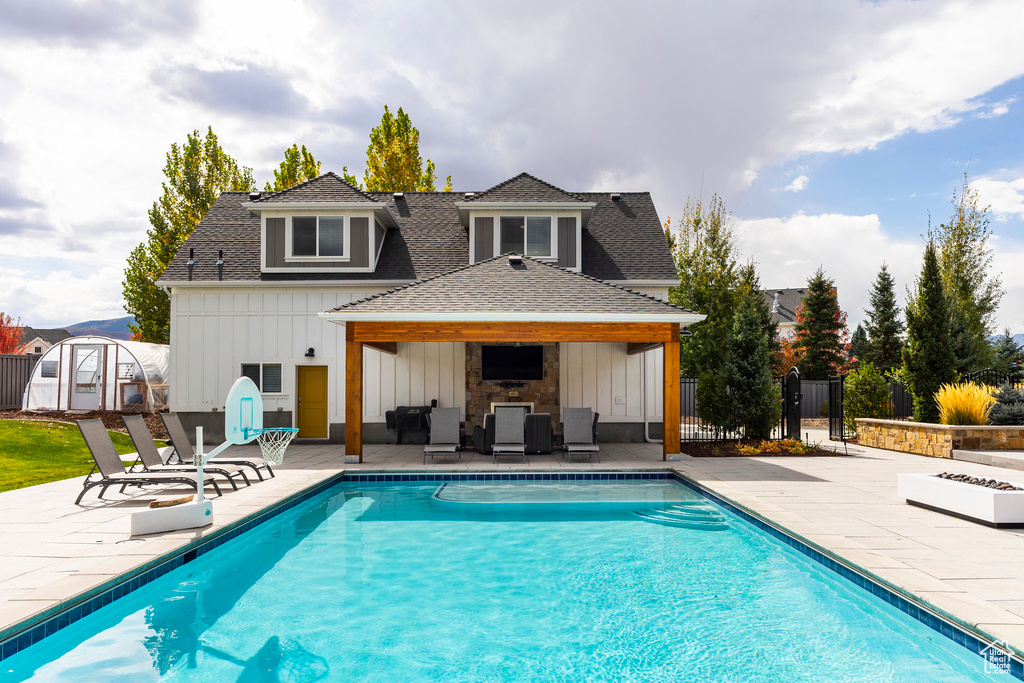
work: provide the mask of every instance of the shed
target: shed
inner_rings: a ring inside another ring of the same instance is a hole
[[[24,410],[47,411],[92,411],[155,412],[167,408],[170,347],[166,345],[120,340],[97,336],[71,337],[48,349],[36,364],[24,394],[22,404]]]

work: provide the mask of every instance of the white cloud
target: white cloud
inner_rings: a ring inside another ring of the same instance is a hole
[[[1012,217],[1024,219],[1024,178],[1019,178],[1012,180],[1000,180],[989,177],[981,177],[970,181],[970,187],[979,193],[982,205],[989,205],[994,216],[999,222],[1005,222]]]
[[[803,190],[807,187],[809,180],[808,176],[804,175],[800,175],[784,188],[785,191],[795,192],[799,192]]]
[[[9,306],[11,302],[22,302],[21,306],[4,311],[26,324],[40,327],[63,326],[88,320],[120,317],[124,315],[122,298],[112,293],[120,290],[121,264],[114,264],[89,272],[84,276],[77,276],[69,269],[52,270],[42,275],[9,268],[0,269],[0,291],[4,292],[5,306]]]

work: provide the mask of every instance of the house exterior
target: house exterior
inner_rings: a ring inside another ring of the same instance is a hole
[[[769,289],[764,291],[764,297],[770,308],[772,319],[778,326],[778,339],[793,340],[796,333],[796,312],[807,292],[806,288],[790,288],[788,289]]]
[[[21,352],[23,353],[40,354],[45,353],[48,349],[64,340],[75,336],[66,330],[62,329],[39,329],[26,326],[23,328]]]
[[[568,192],[524,173],[481,192],[361,192],[331,172],[282,192],[223,193],[158,281],[171,293],[170,408],[217,439],[225,395],[238,375],[251,376],[264,398],[265,426],[298,426],[300,436],[340,441],[385,441],[385,412],[401,405],[459,406],[468,430],[496,403],[523,403],[557,418],[560,407],[589,406],[601,414],[601,438],[606,441],[643,441],[646,421],[653,436],[660,435],[666,398],[678,420],[678,397],[665,390],[666,344],[673,344],[678,368],[678,330],[704,317],[668,304],[668,289],[679,282],[650,193]]]

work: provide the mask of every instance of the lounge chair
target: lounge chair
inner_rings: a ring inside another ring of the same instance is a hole
[[[454,408],[433,408],[428,418],[430,424],[429,443],[424,446],[423,459],[424,464],[427,456],[433,457],[450,455],[455,461],[461,448],[460,409]]]
[[[165,464],[153,440],[143,416],[139,415],[123,415],[122,418],[135,447],[138,457],[129,471],[134,471],[136,466],[141,465],[148,472],[197,472],[197,466],[190,464]],[[219,475],[225,478],[234,490],[238,490],[235,478],[240,477],[248,487],[250,483],[241,466],[220,462],[211,462],[204,466],[204,471],[212,475]]]
[[[173,413],[160,413],[161,417],[170,438],[171,443],[174,449],[174,456],[180,463],[189,463],[193,461],[195,452],[186,431],[177,415]],[[262,458],[247,456],[243,458],[229,457],[216,457],[208,462],[214,465],[225,464],[241,465],[252,469],[261,481],[265,480],[260,470],[265,470],[273,478],[275,475],[269,464],[265,463]]]
[[[574,455],[586,455],[592,458],[595,454],[600,463],[600,450],[596,443],[595,432],[596,416],[590,408],[562,408],[563,426],[563,451],[568,454],[570,463]]]
[[[86,491],[97,486],[102,487],[99,495],[101,499],[109,486],[120,486],[122,493],[127,485],[140,486],[158,484],[183,484],[198,490],[197,479],[183,472],[128,472],[109,435],[101,420],[97,419],[77,420],[78,426],[94,460],[95,465],[85,479],[82,490],[76,499],[75,505],[79,504]],[[213,477],[204,477],[203,485],[212,485],[217,494],[221,496],[221,492]],[[92,478],[98,469],[100,474],[99,478]]]
[[[492,447],[492,458],[495,463],[499,456],[519,456],[526,463],[525,436],[525,409],[517,406],[495,406],[495,441]]]

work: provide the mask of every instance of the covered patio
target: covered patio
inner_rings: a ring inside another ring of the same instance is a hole
[[[363,413],[365,346],[390,354],[398,354],[398,342],[513,343],[607,342],[624,344],[628,355],[663,347],[662,430],[661,460],[677,460],[680,452],[679,343],[681,329],[706,317],[657,299],[524,257],[509,254],[348,304],[320,315],[327,321],[345,325],[346,351],[345,394],[345,463],[364,463]],[[559,415],[552,416],[557,426]]]

